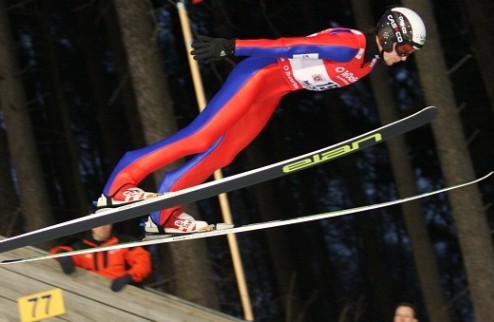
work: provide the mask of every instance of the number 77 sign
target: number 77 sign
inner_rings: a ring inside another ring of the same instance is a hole
[[[27,322],[36,321],[64,314],[65,312],[63,297],[61,289],[53,289],[51,290],[22,297],[17,299],[21,322]]]

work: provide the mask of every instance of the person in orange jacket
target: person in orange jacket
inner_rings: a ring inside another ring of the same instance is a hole
[[[147,250],[141,247],[135,247],[109,251],[97,252],[93,253],[63,257],[58,260],[63,272],[68,275],[73,273],[76,267],[78,267],[95,272],[112,280],[110,287],[112,291],[117,292],[124,288],[128,284],[137,285],[144,281],[150,274],[152,270],[151,255]],[[94,228],[81,239],[67,245],[59,245],[50,250],[51,254],[95,247],[106,246],[131,241],[130,237],[114,233],[112,224]]]

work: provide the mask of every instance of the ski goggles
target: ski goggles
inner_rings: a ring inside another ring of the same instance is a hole
[[[407,43],[403,43],[401,44],[397,44],[395,48],[396,53],[401,57],[407,57],[416,51],[416,50],[412,44]]]

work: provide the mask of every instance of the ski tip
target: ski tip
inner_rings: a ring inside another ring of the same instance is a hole
[[[438,107],[431,105],[426,107],[422,110],[432,110],[437,111],[438,109]]]
[[[479,179],[483,180],[489,177],[494,174],[494,171],[491,171],[485,175]]]
[[[429,106],[428,106],[424,108],[421,112],[425,112],[429,113],[432,117],[435,117],[438,113],[439,109],[435,106],[431,106],[433,105]]]

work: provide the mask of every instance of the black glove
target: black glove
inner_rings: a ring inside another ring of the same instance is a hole
[[[193,49],[191,52],[195,60],[203,60],[207,63],[215,62],[220,60],[226,56],[234,54],[235,46],[235,41],[221,38],[215,38],[199,35],[198,35],[191,45]]]
[[[115,292],[119,292],[121,290],[128,284],[134,281],[133,280],[132,275],[128,274],[121,277],[114,279],[111,285],[111,290]]]
[[[64,273],[68,275],[73,273],[75,271],[75,267],[71,257],[69,256],[65,256],[67,257],[63,257],[59,258],[59,263]]]

